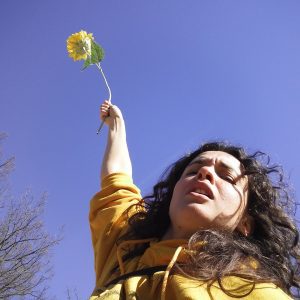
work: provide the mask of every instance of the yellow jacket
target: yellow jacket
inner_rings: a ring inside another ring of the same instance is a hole
[[[96,279],[96,287],[89,300],[114,299],[138,299],[147,300],[166,299],[170,300],[193,299],[210,300],[233,299],[222,291],[216,282],[209,290],[206,283],[188,278],[180,274],[170,275],[169,271],[176,262],[183,262],[185,258],[184,247],[188,241],[184,240],[170,240],[158,241],[154,239],[134,241],[126,241],[117,246],[116,241],[128,228],[126,215],[124,211],[133,204],[138,203],[141,199],[140,191],[133,183],[131,177],[122,173],[115,173],[104,178],[102,182],[102,190],[95,195],[91,201],[89,217],[94,251]],[[253,291],[241,299],[254,300],[283,300],[291,298],[280,289],[273,284],[256,284]],[[253,285],[249,282],[237,277],[231,276],[222,281],[226,289],[236,293],[236,289],[242,296],[251,291]],[[141,256],[123,262],[122,257],[127,249],[136,243],[144,243],[150,241],[150,245]],[[149,276],[141,274],[132,274],[127,278],[111,282],[122,275],[152,267],[153,274]],[[119,271],[111,272],[117,266]],[[159,266],[165,266],[162,270]]]

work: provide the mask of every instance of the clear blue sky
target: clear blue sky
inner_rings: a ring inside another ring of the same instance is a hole
[[[148,193],[162,171],[180,155],[192,149],[203,141],[219,139],[243,145],[251,151],[262,150],[270,154],[274,161],[283,165],[298,195],[300,188],[299,132],[300,94],[300,2],[296,0],[275,1],[271,0],[232,1],[172,0],[159,1],[123,0],[80,0],[76,1],[2,0],[0,4],[1,63],[0,82],[0,129],[9,135],[4,146],[5,153],[16,156],[16,168],[11,177],[11,183],[17,196],[29,186],[37,198],[45,190],[49,195],[45,214],[46,226],[51,233],[56,233],[61,225],[65,225],[65,238],[55,250],[53,257],[55,275],[51,283],[51,293],[59,299],[66,299],[66,288],[77,288],[80,297],[86,299],[94,287],[93,254],[91,245],[88,221],[89,200],[99,187],[99,168],[106,140],[106,129],[97,137],[99,105],[108,95],[103,82],[95,66],[81,73],[82,62],[76,64],[67,56],[65,40],[69,35],[82,29],[93,32],[96,39],[105,49],[106,56],[102,64],[112,89],[114,103],[122,109],[127,123],[128,141],[134,169],[134,178],[144,194]]]

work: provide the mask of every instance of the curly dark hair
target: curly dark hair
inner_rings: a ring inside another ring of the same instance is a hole
[[[270,160],[268,156],[259,151],[249,156],[242,147],[238,147],[222,142],[214,142],[201,145],[196,151],[182,157],[168,168],[154,187],[152,194],[143,198],[143,202],[130,208],[129,225],[129,232],[120,240],[153,238],[162,239],[170,225],[169,208],[174,188],[188,164],[201,153],[209,151],[222,151],[230,154],[240,161],[244,168],[244,173],[248,178],[248,200],[247,211],[254,221],[253,233],[247,237],[236,231],[208,229],[196,232],[189,240],[190,260],[183,265],[177,265],[177,270],[189,276],[212,283],[218,281],[223,291],[233,297],[244,297],[244,295],[229,292],[222,283],[222,278],[232,275],[241,277],[253,283],[253,287],[246,294],[250,294],[257,282],[271,282],[283,289],[286,293],[295,297],[299,297],[300,280],[299,273],[300,258],[299,233],[292,214],[296,212],[296,204],[287,185],[284,181],[282,168],[277,165],[270,166]],[[123,259],[128,259],[142,254],[149,245],[140,245],[125,255]]]

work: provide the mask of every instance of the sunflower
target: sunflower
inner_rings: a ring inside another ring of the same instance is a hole
[[[67,50],[69,54],[70,57],[74,59],[74,61],[81,60],[86,60],[90,55],[91,57],[91,48],[92,42],[94,39],[92,33],[89,33],[89,34],[85,31],[81,30],[80,32],[72,34],[67,40]]]
[[[93,33],[88,33],[82,29],[81,31],[73,34],[68,37],[67,42],[67,50],[70,57],[75,61],[84,60],[84,62],[82,70],[83,70],[92,65],[95,65],[98,69],[103,77],[104,80],[109,93],[108,101],[111,102],[111,96],[112,98],[111,90],[109,86],[106,78],[102,68],[100,64],[104,57],[104,51],[102,47],[94,41]],[[99,133],[104,123],[104,119],[98,129],[97,134]]]

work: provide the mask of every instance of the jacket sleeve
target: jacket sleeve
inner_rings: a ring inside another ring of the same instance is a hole
[[[210,291],[213,300],[224,299],[228,299],[238,298],[246,300],[292,300],[292,298],[288,295],[280,288],[274,284],[266,282],[264,283],[257,283],[253,284],[253,280],[249,280],[241,278],[237,276],[229,276],[222,280],[222,287],[229,293],[225,295],[219,283],[213,284]]]
[[[254,291],[249,295],[249,300],[271,300],[269,299],[276,300],[293,300],[290,296],[286,294],[283,290],[276,286],[270,283],[271,284],[257,284]]]
[[[115,173],[107,176],[102,180],[101,191],[95,194],[90,203],[90,211],[89,218],[94,252],[96,279],[97,286],[103,286],[110,278],[112,269],[117,266],[116,241],[127,229],[127,214],[125,212],[130,206],[138,203],[141,199],[140,190],[132,183],[132,178],[124,173]]]

